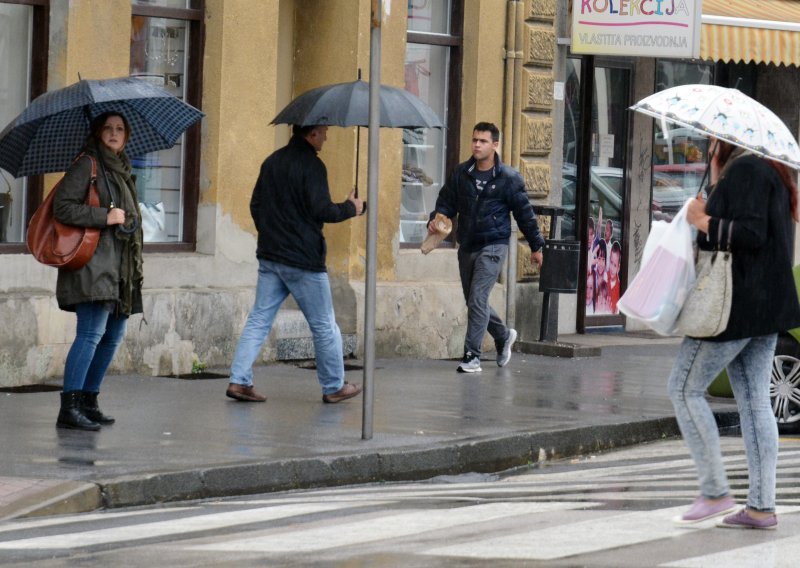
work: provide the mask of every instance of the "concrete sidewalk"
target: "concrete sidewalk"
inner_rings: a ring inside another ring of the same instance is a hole
[[[605,341],[601,357],[562,359],[515,353],[509,366],[500,370],[489,353],[481,374],[456,374],[456,361],[378,360],[375,375],[374,438],[362,441],[362,397],[334,405],[323,404],[314,371],[284,364],[257,367],[255,383],[269,398],[266,404],[242,404],[224,397],[227,378],[188,380],[127,375],[108,377],[101,394],[101,407],[118,421],[96,433],[55,429],[59,393],[0,394],[0,519],[26,515],[62,513],[169,501],[320,486],[422,478],[473,471],[491,471],[678,435],[665,384],[677,349],[677,340],[625,340],[627,346],[582,335],[595,343]],[[713,404],[724,423],[735,423],[735,405],[721,399]],[[347,381],[362,383],[363,371],[347,371]]]

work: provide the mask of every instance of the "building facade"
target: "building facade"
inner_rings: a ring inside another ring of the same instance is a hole
[[[533,205],[563,207],[557,234],[580,243],[579,265],[586,266],[595,246],[588,246],[590,221],[598,241],[605,240],[608,265],[617,242],[616,263],[622,290],[637,271],[652,218],[667,218],[692,185],[702,164],[703,142],[677,131],[666,141],[652,120],[626,110],[634,101],[674,83],[711,82],[739,87],[777,112],[796,133],[800,127],[796,97],[800,84],[800,16],[796,3],[785,0],[762,0],[764,11],[743,0],[705,0],[700,60],[681,61],[631,57],[573,56],[570,52],[570,3],[559,0],[383,0],[381,82],[407,89],[427,102],[447,124],[445,131],[381,129],[379,202],[369,204],[369,214],[378,216],[375,354],[379,357],[460,358],[467,319],[452,241],[425,256],[419,252],[426,221],[447,171],[468,157],[472,126],[479,121],[493,121],[502,130],[501,157],[523,173]],[[227,368],[253,298],[256,278],[256,235],[249,211],[249,198],[263,158],[288,141],[289,127],[269,122],[295,96],[322,85],[369,78],[371,0],[0,0],[0,58],[8,71],[0,77],[0,127],[10,121],[37,95],[86,79],[134,76],[157,84],[201,109],[206,115],[173,149],[135,158],[134,165],[148,231],[145,248],[145,317],[134,316],[110,371],[160,375],[188,374],[194,367]],[[74,315],[59,311],[54,298],[56,271],[36,263],[23,245],[26,222],[59,175],[15,179],[0,171],[0,387],[38,383],[59,377],[74,334]],[[366,223],[364,217],[325,227],[335,307],[347,354],[359,356],[363,348]],[[524,240],[511,252],[509,268],[492,293],[492,305],[519,330],[522,343],[539,340],[543,300]],[[615,312],[594,278],[579,278],[577,294],[554,294],[545,313],[561,333],[638,328]],[[343,201],[356,183],[366,192],[368,132],[366,128],[331,128],[321,158],[326,163],[333,200]],[[290,299],[280,312],[263,353],[263,361],[313,358],[310,331]],[[551,218],[540,217],[543,233],[550,234]]]
[[[9,64],[0,93],[0,122],[9,123],[36,95],[83,80],[133,75],[157,84],[201,109],[206,115],[174,148],[133,159],[146,224],[144,317],[134,316],[111,370],[156,375],[185,374],[200,363],[210,368],[227,368],[253,298],[256,277],[255,232],[249,213],[249,198],[263,158],[288,141],[289,127],[269,125],[273,116],[296,95],[316,86],[368,78],[371,0],[0,0],[0,57]],[[523,171],[535,203],[550,203],[552,129],[552,69],[555,53],[555,1],[455,0],[384,0],[382,82],[414,91],[444,118],[449,128],[441,132],[382,129],[379,203],[370,205],[370,214],[378,214],[376,355],[380,357],[460,357],[466,318],[452,243],[426,256],[419,253],[420,231],[447,169],[468,157],[472,125],[479,121],[494,121],[503,131],[503,158]],[[25,223],[59,175],[14,179],[1,171],[6,184],[0,193],[0,387],[36,383],[60,376],[74,332],[74,315],[59,311],[54,298],[56,271],[36,263],[24,247]],[[366,224],[363,217],[325,228],[329,268],[336,310],[348,352],[359,355],[362,343]],[[321,157],[327,166],[333,200],[344,200],[358,178],[366,186],[367,129],[331,128]],[[285,304],[263,353],[265,360],[311,357],[310,335],[295,305]],[[523,252],[511,278],[535,289],[535,277]],[[496,308],[504,311],[506,286],[501,282],[492,297]],[[538,332],[534,294],[530,330]]]

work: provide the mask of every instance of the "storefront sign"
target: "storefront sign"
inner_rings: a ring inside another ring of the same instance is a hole
[[[667,58],[699,58],[702,0],[573,0],[572,35],[571,49],[574,54],[594,54]]]

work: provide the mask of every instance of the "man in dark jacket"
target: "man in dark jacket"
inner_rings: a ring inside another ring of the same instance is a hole
[[[250,209],[258,234],[257,256],[259,264],[255,303],[249,315],[234,356],[227,396],[242,402],[264,402],[266,397],[254,391],[252,367],[270,330],[280,305],[291,294],[306,318],[313,335],[318,378],[322,388],[324,403],[335,403],[359,395],[361,386],[345,382],[341,332],[336,322],[325,261],[326,245],[322,231],[324,223],[337,223],[363,213],[365,204],[352,191],[345,202],[333,204],[329,191],[326,168],[317,155],[326,139],[327,126],[295,127],[289,143],[269,156],[263,163],[251,198]]]
[[[429,233],[436,232],[432,222],[437,212],[457,221],[458,256],[460,276],[468,311],[468,319],[463,360],[458,368],[459,372],[480,372],[481,347],[486,330],[494,338],[497,351],[497,364],[502,368],[511,359],[511,349],[517,336],[516,331],[507,327],[488,303],[490,293],[498,278],[507,253],[511,230],[510,212],[530,245],[532,262],[541,267],[544,241],[539,229],[535,214],[528,200],[523,179],[517,171],[502,163],[496,151],[499,143],[499,129],[493,124],[481,121],[473,128],[472,157],[455,168],[440,192],[428,226]]]

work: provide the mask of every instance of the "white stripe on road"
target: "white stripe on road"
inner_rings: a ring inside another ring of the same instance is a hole
[[[174,513],[180,511],[190,511],[200,509],[200,507],[194,506],[189,507],[143,510],[119,512],[87,513],[71,515],[55,516],[42,519],[9,521],[0,525],[0,532],[22,531],[34,528],[38,528],[75,523],[79,523],[90,522],[100,520],[109,520],[130,517],[148,515],[159,515],[165,513]]]
[[[329,526],[300,529],[289,527],[286,532],[276,533],[260,537],[253,535],[237,540],[227,539],[223,542],[185,547],[184,550],[199,551],[247,551],[270,552],[309,552],[409,536],[464,525],[476,524],[488,521],[521,515],[530,515],[572,509],[594,507],[598,503],[497,503],[467,506],[451,509],[419,510],[394,514],[378,518],[372,517],[357,521],[339,523]]]
[[[0,549],[62,549],[83,548],[98,545],[138,540],[212,530],[252,523],[263,522],[295,516],[324,512],[343,508],[342,504],[326,503],[267,507],[188,517],[150,523],[48,536],[23,539],[14,541],[0,542]],[[386,502],[376,501],[370,504],[382,505]]]
[[[687,510],[685,506],[649,511],[640,511],[574,523],[564,524],[544,529],[524,532],[492,538],[480,539],[448,546],[419,551],[421,555],[456,557],[540,560],[552,560],[639,544],[665,538],[674,538],[687,534],[687,528],[674,526],[672,518]],[[705,529],[715,527],[716,518],[693,526],[697,529]],[[779,513],[785,514],[800,510],[796,507],[779,508]]]
[[[724,566],[728,568],[751,568],[755,566],[767,568],[796,568],[800,558],[800,537],[792,537],[790,538],[773,540],[765,543],[707,555],[690,558],[659,565],[665,568],[705,568],[711,566]]]

